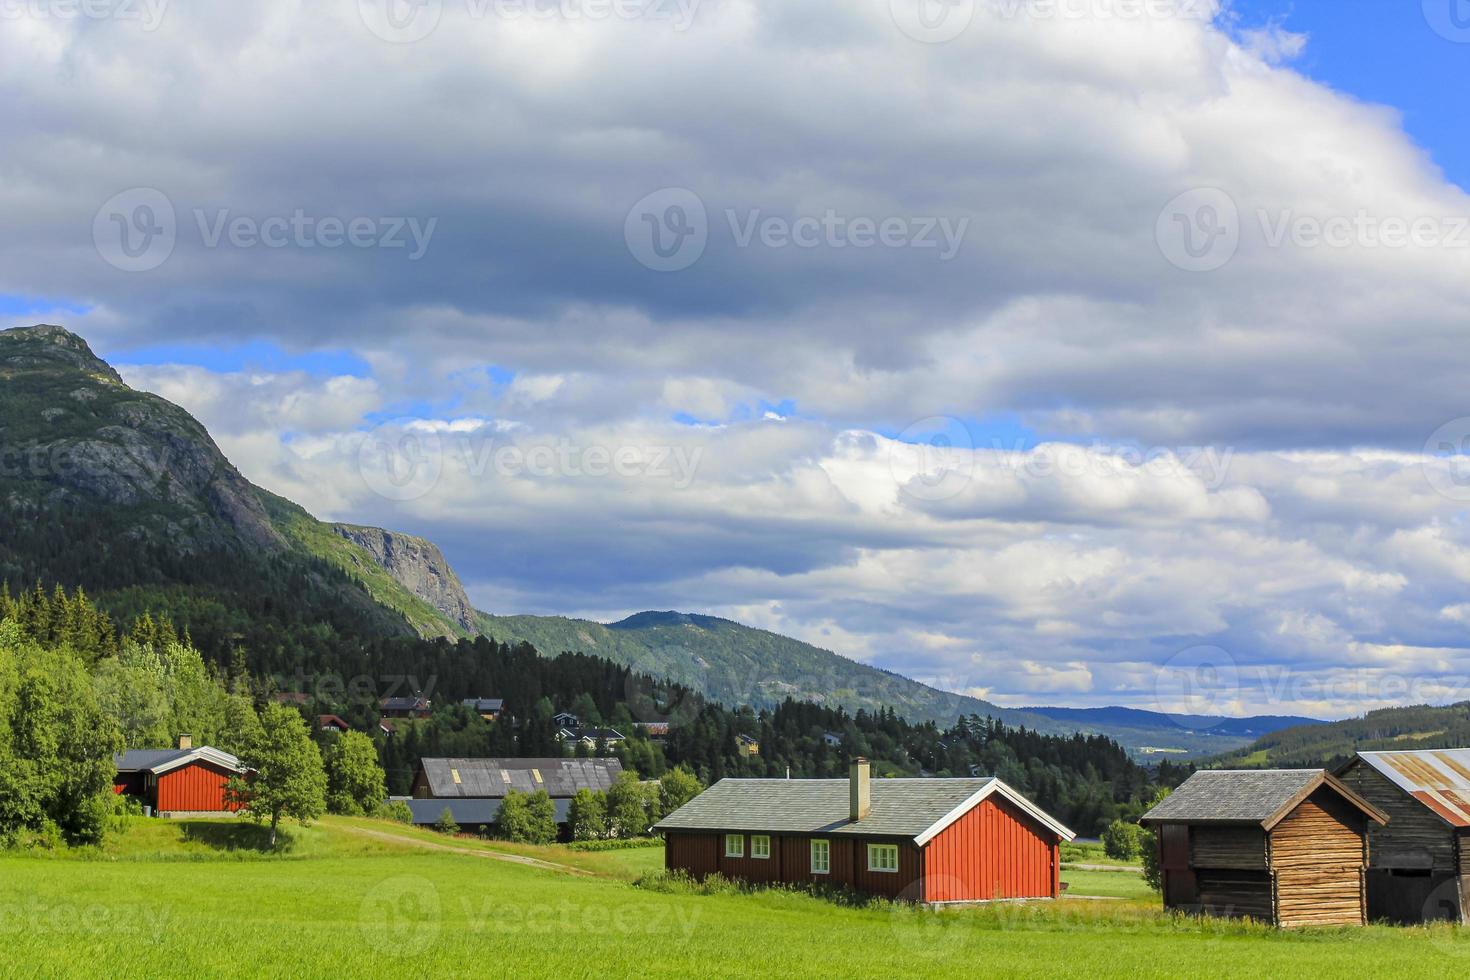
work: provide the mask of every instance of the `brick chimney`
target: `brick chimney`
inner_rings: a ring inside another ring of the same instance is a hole
[[[192,736],[189,734],[180,734],[178,738],[178,748],[181,750],[187,750],[192,749]]]
[[[871,813],[870,780],[870,767],[866,758],[854,758],[850,768],[850,819],[855,822],[866,818]]]

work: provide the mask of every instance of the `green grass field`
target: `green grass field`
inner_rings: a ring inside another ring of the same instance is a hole
[[[662,864],[659,848],[591,853],[482,843],[365,820],[330,819],[309,829],[292,828],[290,842],[281,855],[261,855],[256,828],[238,823],[137,821],[99,850],[54,856],[0,856],[0,951],[6,972],[34,976],[300,976],[311,977],[512,975],[574,977],[782,976],[1251,977],[1305,973],[1314,977],[1446,975],[1470,963],[1470,941],[1452,928],[1401,930],[1384,927],[1283,933],[1255,926],[1166,916],[1130,872],[1067,872],[1072,894],[1122,892],[1122,901],[1065,900],[930,912],[881,903],[856,909],[785,891],[703,895],[639,888],[632,880]]]

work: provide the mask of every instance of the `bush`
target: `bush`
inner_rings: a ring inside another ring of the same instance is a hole
[[[723,895],[736,894],[750,890],[748,885],[715,873],[698,880],[682,870],[669,871],[662,870],[643,875],[634,882],[635,887],[666,894],[689,895]]]
[[[1107,857],[1117,860],[1133,860],[1138,856],[1139,848],[1138,826],[1121,820],[1114,820],[1108,826],[1101,837]]]
[[[614,851],[662,846],[664,842],[663,838],[658,836],[645,837],[575,841],[567,845],[568,849],[577,851],[592,852]]]
[[[451,836],[459,834],[461,829],[454,819],[451,810],[446,806],[432,826],[434,830],[440,833]]]
[[[400,800],[381,803],[376,814],[381,819],[385,819],[404,824],[412,824],[413,820],[412,810],[406,802]]]

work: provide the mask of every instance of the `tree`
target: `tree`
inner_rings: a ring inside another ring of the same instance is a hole
[[[1109,825],[1101,837],[1107,857],[1117,860],[1131,860],[1138,856],[1139,842],[1136,825],[1122,820],[1114,820]]]
[[[260,714],[261,733],[244,750],[240,757],[242,764],[252,771],[247,778],[238,776],[231,779],[230,786],[232,799],[243,805],[244,811],[257,822],[269,819],[271,848],[276,846],[279,823],[283,817],[296,819],[304,826],[325,811],[327,782],[320,751],[310,737],[307,726],[298,712],[283,705],[267,704]]]
[[[461,829],[455,820],[450,809],[445,807],[433,825],[433,829],[439,833],[451,836],[459,834]]]
[[[704,788],[696,776],[685,767],[681,766],[666,772],[659,782],[659,817],[668,815],[681,807],[700,794]]]
[[[372,740],[363,732],[347,731],[329,742],[323,754],[327,777],[327,808],[332,813],[350,815],[373,814],[380,809],[387,797],[386,774],[379,764],[377,750]]]
[[[1162,875],[1159,860],[1159,844],[1154,830],[1140,827],[1138,839],[1145,881],[1154,891],[1162,891]],[[1166,787],[1158,791],[1148,805],[1147,809],[1152,809],[1170,794],[1171,790]]]
[[[510,790],[503,799],[495,823],[496,834],[502,838],[517,843],[545,844],[553,842],[556,837],[556,827],[554,806],[544,790],[531,794]]]
[[[550,844],[556,841],[558,832],[554,805],[544,789],[530,795],[528,802],[529,830],[528,838],[523,842],[541,845]]]
[[[569,806],[569,828],[572,839],[582,841],[603,839],[607,834],[606,799],[603,794],[586,788],[577,791]]]
[[[645,834],[651,822],[650,807],[650,795],[634,773],[625,771],[619,774],[613,785],[607,792],[608,823],[614,835],[621,838],[639,837]]]

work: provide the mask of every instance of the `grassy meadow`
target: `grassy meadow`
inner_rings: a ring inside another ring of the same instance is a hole
[[[372,821],[331,818],[310,828],[294,828],[280,854],[262,854],[259,829],[237,822],[135,820],[100,849],[45,856],[0,855],[0,948],[7,971],[38,976],[196,977],[217,974],[307,977],[515,975],[573,977],[783,976],[1244,977],[1306,973],[1315,977],[1444,975],[1470,964],[1470,941],[1453,928],[1274,931],[1262,927],[1164,915],[1135,872],[1067,870],[1068,899],[931,912],[881,903],[855,908],[784,890],[704,894],[678,888],[638,887],[633,880],[662,866],[660,848],[596,852],[491,844]]]

